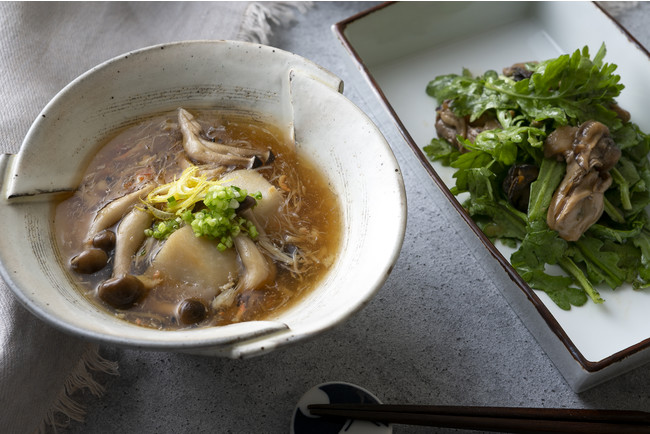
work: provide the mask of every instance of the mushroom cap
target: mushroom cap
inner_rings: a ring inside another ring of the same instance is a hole
[[[128,309],[134,306],[145,294],[146,289],[144,283],[135,276],[128,274],[108,279],[100,284],[97,289],[97,294],[102,301],[117,309]]]
[[[183,300],[179,305],[177,313],[179,321],[183,324],[188,325],[198,324],[207,317],[208,309],[203,301],[193,298]]]
[[[71,259],[70,266],[73,271],[83,274],[92,274],[104,268],[108,262],[108,256],[105,250],[94,247],[90,247]]]

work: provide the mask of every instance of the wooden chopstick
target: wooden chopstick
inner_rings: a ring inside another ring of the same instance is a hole
[[[364,420],[389,423],[440,427],[461,429],[516,433],[557,433],[561,432],[576,434],[588,433],[592,434],[607,433],[650,433],[650,413],[640,411],[616,410],[521,408],[513,407],[476,407],[370,404],[312,404],[307,407],[312,415]]]

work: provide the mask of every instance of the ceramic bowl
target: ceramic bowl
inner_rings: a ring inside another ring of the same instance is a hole
[[[13,228],[0,238],[1,275],[19,300],[36,316],[61,330],[88,339],[122,347],[185,352],[236,358],[263,353],[292,342],[300,341],[338,324],[363,307],[382,286],[398,256],[404,236],[406,217],[406,201],[402,177],[396,160],[381,133],[359,109],[342,95],[342,81],[305,58],[267,46],[233,41],[190,41],[144,48],[107,61],[77,78],[52,99],[34,122],[17,154],[4,154],[0,160],[1,180],[0,217],[5,227]],[[340,254],[321,284],[294,306],[269,320],[245,322],[220,327],[162,332],[124,322],[87,301],[73,283],[60,258],[53,233],[53,210],[59,193],[76,189],[83,167],[105,138],[131,122],[181,106],[192,108],[214,108],[258,113],[287,128],[296,141],[298,151],[316,163],[341,201],[344,229]]]

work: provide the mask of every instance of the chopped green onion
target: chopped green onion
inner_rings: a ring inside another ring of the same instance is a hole
[[[203,177],[195,177],[196,167],[192,167],[184,171],[178,180],[155,189],[147,198],[145,202],[146,208],[157,218],[157,222],[152,228],[145,231],[145,235],[159,239],[165,239],[183,224],[190,224],[196,237],[203,236],[219,241],[217,248],[222,251],[233,247],[233,238],[243,232],[247,233],[252,239],[258,238],[259,233],[253,223],[237,215],[236,211],[249,194],[246,190],[236,186],[225,186],[216,181],[208,181]],[[193,213],[194,204],[202,202],[205,208]],[[256,200],[262,200],[261,191],[249,195]],[[167,219],[159,217],[163,215],[173,215],[177,217]],[[160,211],[154,204],[162,204],[165,211]],[[176,199],[180,192],[185,192],[183,199]]]

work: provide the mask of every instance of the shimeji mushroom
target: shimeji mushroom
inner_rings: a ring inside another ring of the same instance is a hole
[[[216,297],[212,303],[212,307],[216,309],[228,307],[233,304],[236,296],[243,292],[259,289],[267,283],[274,279],[276,271],[274,264],[267,260],[254,241],[244,234],[234,237],[234,244],[242,264],[243,268],[236,286],[227,289],[223,291]]]
[[[201,127],[192,114],[186,110],[181,108],[178,113],[178,118],[179,124],[183,138],[183,146],[185,151],[190,158],[201,163],[214,163],[229,166],[240,166],[248,169],[255,168],[272,161],[274,157],[270,150],[263,151],[256,149],[227,145],[209,141],[200,137]]]
[[[130,308],[144,296],[147,286],[141,279],[130,274],[130,270],[132,259],[144,241],[145,236],[144,232],[146,228],[150,227],[153,219],[150,213],[138,208],[134,208],[121,220],[117,230],[112,277],[98,285],[97,292],[100,299],[115,308],[123,309]]]
[[[118,222],[132,208],[134,204],[139,203],[140,199],[144,197],[153,189],[153,185],[150,184],[136,191],[125,195],[110,202],[99,211],[92,223],[88,232],[87,239],[90,240],[103,230],[112,226]]]
[[[109,257],[107,253],[112,250],[115,245],[115,234],[108,229],[123,218],[135,204],[154,187],[149,185],[141,189],[125,195],[110,202],[99,211],[91,224],[86,237],[86,249],[71,259],[70,266],[73,271],[83,274],[92,274],[102,269],[107,265]]]

